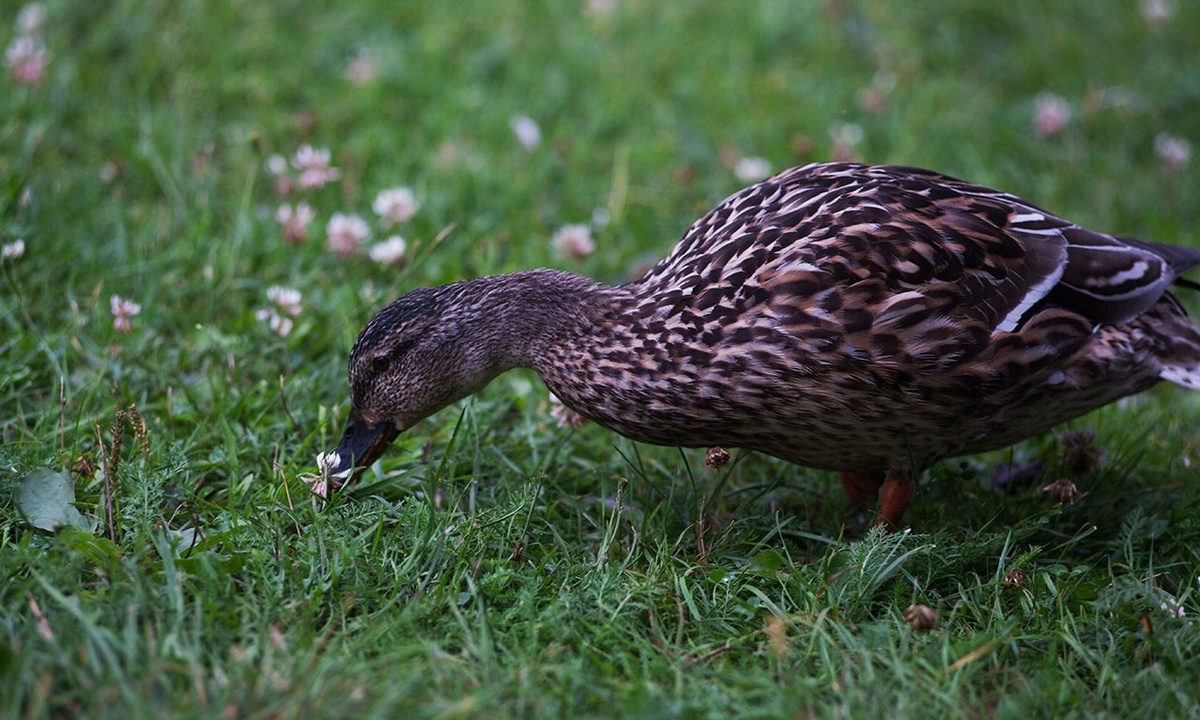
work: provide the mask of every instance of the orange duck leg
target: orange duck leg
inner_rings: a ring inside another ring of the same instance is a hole
[[[838,476],[854,507],[866,510],[877,495],[879,499],[879,511],[874,524],[884,526],[890,530],[898,529],[904,513],[910,503],[914,490],[913,480],[902,473],[889,473],[862,471],[841,471]]]

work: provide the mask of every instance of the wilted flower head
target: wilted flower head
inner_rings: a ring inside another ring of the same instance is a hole
[[[0,249],[0,259],[5,260],[16,260],[23,256],[25,249],[25,244],[23,240],[17,240],[13,242],[5,244]]]
[[[110,299],[110,310],[114,318],[113,322],[113,326],[115,330],[128,333],[132,331],[132,326],[130,320],[131,317],[140,313],[141,305],[113,294]]]
[[[510,121],[510,126],[520,145],[527,150],[531,150],[537,147],[541,141],[541,131],[536,121],[529,117],[524,115],[514,115]]]
[[[1022,568],[1017,567],[1009,570],[1006,575],[1002,585],[1008,588],[1022,588],[1028,585],[1028,573]]]
[[[1064,478],[1060,478],[1041,488],[1042,491],[1047,493],[1060,505],[1072,505],[1087,494],[1080,491],[1076,485],[1068,479]]]
[[[904,618],[907,625],[913,630],[917,632],[927,632],[935,629],[938,623],[938,613],[932,608],[922,604],[911,604],[904,612]]]
[[[1035,105],[1034,128],[1036,133],[1042,137],[1050,137],[1061,133],[1069,123],[1071,115],[1070,105],[1060,95],[1044,92],[1037,95],[1034,101]]]
[[[1187,140],[1160,132],[1155,138],[1154,145],[1155,152],[1162,163],[1168,170],[1175,171],[1181,170],[1190,162],[1191,154],[1191,146]]]
[[[281,224],[284,239],[291,243],[298,243],[307,239],[309,235],[307,227],[315,217],[315,212],[310,205],[304,202],[300,202],[294,208],[288,204],[283,204],[276,210],[275,219]]]
[[[13,78],[19,83],[32,86],[39,84],[44,78],[46,64],[48,60],[47,52],[40,41],[32,37],[22,36],[13,40],[6,50],[5,57]]]
[[[1082,430],[1077,429],[1064,431],[1059,438],[1062,445],[1061,460],[1061,466],[1070,473],[1081,476],[1091,475],[1098,467],[1101,461],[1107,454],[1107,450],[1098,440],[1098,433],[1093,429]]]
[[[740,181],[747,182],[757,182],[764,179],[770,175],[771,169],[769,162],[763,158],[759,157],[741,157],[735,164],[733,170],[734,174]]]
[[[412,190],[406,187],[398,187],[381,191],[376,197],[372,205],[373,210],[379,215],[384,226],[387,227],[393,224],[406,222],[414,216],[420,206]]]
[[[705,465],[710,468],[715,469],[719,469],[727,464],[731,458],[730,453],[722,447],[718,446],[714,446],[707,450],[705,458]]]
[[[318,149],[306,144],[299,147],[292,161],[293,166],[300,171],[299,181],[300,187],[312,188],[319,187],[330,181],[336,180],[340,175],[339,170],[330,166],[330,150],[323,148]]]
[[[565,225],[553,235],[551,242],[554,249],[560,254],[576,259],[581,259],[594,251],[595,245],[587,225],[579,224]]]
[[[327,225],[327,248],[344,258],[352,256],[357,250],[360,244],[368,237],[370,232],[367,223],[358,216],[339,213],[334,213]]]
[[[383,264],[396,264],[403,260],[407,247],[407,242],[401,237],[396,234],[387,238],[386,240],[371,247],[368,254],[371,260]]]

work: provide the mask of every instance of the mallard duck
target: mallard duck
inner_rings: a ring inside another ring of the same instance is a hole
[[[658,445],[740,448],[759,451],[805,467],[837,471],[852,501],[863,508],[879,496],[878,522],[896,527],[911,498],[914,476],[942,459],[1002,448],[1164,380],[1200,390],[1200,332],[1167,287],[1200,261],[1200,250],[1111,236],[1083,228],[1012,195],[917,168],[830,162],[791,169],[736,193],[693,224],[671,253],[637,281],[613,287],[568,272],[540,269],[417,289],[388,305],[366,325],[351,348],[348,369],[352,405],[333,472],[343,477],[374,462],[401,432],[514,367],[532,368],[566,407],[628,438]]]

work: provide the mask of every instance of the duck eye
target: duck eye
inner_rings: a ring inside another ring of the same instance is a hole
[[[385,354],[372,358],[371,365],[374,370],[380,372],[386,370],[389,364],[389,358]]]

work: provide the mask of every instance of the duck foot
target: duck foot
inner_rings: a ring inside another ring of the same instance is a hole
[[[874,524],[878,526],[882,526],[891,531],[898,530],[904,513],[911,501],[914,491],[914,482],[906,476],[899,476],[895,473],[891,473],[880,489],[880,510]]]
[[[840,471],[839,476],[842,485],[856,510],[867,510],[877,496],[879,500],[879,511],[873,524],[893,530],[898,530],[904,513],[910,503],[914,490],[914,485],[911,479],[902,474],[865,471]]]
[[[842,485],[850,499],[855,510],[866,510],[878,495],[884,480],[884,473],[857,471],[842,471],[838,473]]]

